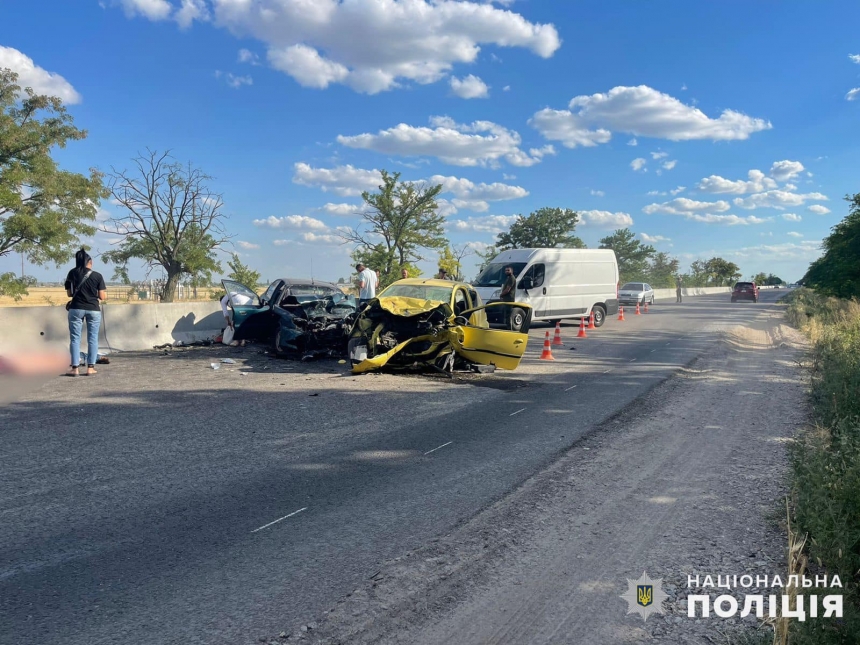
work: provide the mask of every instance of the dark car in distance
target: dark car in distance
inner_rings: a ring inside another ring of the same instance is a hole
[[[734,303],[740,300],[749,300],[755,303],[758,301],[759,291],[757,285],[753,282],[737,282],[734,287],[731,296],[731,302]]]

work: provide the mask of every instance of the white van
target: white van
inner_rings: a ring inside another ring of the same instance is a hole
[[[484,302],[488,303],[499,301],[501,288],[505,280],[505,267],[511,266],[517,279],[516,301],[531,305],[533,312],[532,320],[557,321],[563,319],[588,317],[593,311],[595,326],[601,326],[608,315],[618,314],[618,285],[619,273],[614,250],[543,248],[538,249],[516,249],[502,252],[482,271],[473,284]],[[519,319],[513,312],[511,324],[515,330]]]

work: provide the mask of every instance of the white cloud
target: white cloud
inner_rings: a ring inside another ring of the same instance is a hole
[[[649,235],[643,232],[644,233],[639,233],[640,238],[645,242],[649,244],[654,244],[664,242],[671,242],[671,238],[669,238],[659,235]]]
[[[443,217],[447,218],[457,213],[458,209],[454,204],[449,201],[445,199],[437,199],[437,213]]]
[[[265,219],[256,219],[252,221],[255,226],[276,229],[308,229],[323,230],[328,229],[328,226],[320,220],[310,217],[299,215],[289,215],[291,216],[279,217],[271,216]]]
[[[525,188],[497,182],[491,184],[483,183],[477,184],[467,179],[448,176],[434,175],[427,181],[434,185],[439,184],[443,185],[443,192],[453,194],[457,199],[469,201],[500,201],[523,198],[530,194]]]
[[[305,242],[314,244],[331,245],[340,245],[344,242],[343,238],[335,234],[319,234],[312,232],[306,232],[301,235],[301,239]]]
[[[507,85],[503,87],[503,91],[505,92],[509,92],[511,90],[511,86],[509,85]]]
[[[209,13],[206,4],[204,0],[182,0],[181,5],[174,15],[174,19],[182,30],[190,27],[195,20],[200,21],[204,21],[209,19]]]
[[[619,212],[613,213],[608,211],[594,210],[578,211],[582,218],[581,224],[590,227],[610,229],[627,228],[634,224],[633,218],[628,213]]]
[[[450,78],[450,86],[454,94],[459,97],[464,99],[489,98],[489,87],[478,77],[471,74],[461,79],[454,77]]]
[[[722,200],[715,202],[704,202],[688,199],[690,198],[677,198],[661,204],[652,204],[643,208],[643,212],[647,214],[662,213],[687,216],[696,213],[722,213],[730,209],[730,204]]]
[[[749,181],[739,180],[729,180],[716,175],[712,175],[702,180],[697,184],[697,188],[704,192],[716,194],[736,194],[740,195],[749,193],[767,191],[765,190],[774,189],[778,186],[773,179],[765,176],[763,172],[754,169],[748,172]]]
[[[802,220],[802,216],[792,213],[785,213],[780,216],[787,221],[789,221],[798,222]]]
[[[631,138],[627,143],[628,146],[634,146],[634,147],[638,145],[638,142],[636,138]]]
[[[789,181],[805,170],[803,164],[797,161],[782,160],[773,163],[770,173],[772,177],[778,181],[784,182]]]
[[[635,171],[648,171],[645,167],[647,163],[646,159],[642,158],[637,158],[630,162],[631,168]]]
[[[788,183],[784,184],[783,189],[787,191],[792,192],[796,191],[798,189],[797,185],[791,183]]]
[[[491,233],[496,234],[509,230],[511,225],[516,221],[517,216],[491,215],[474,217],[458,220],[449,220],[449,228],[461,232]]]
[[[820,254],[820,241],[805,240],[798,243],[790,242],[781,244],[765,245],[746,247],[740,249],[722,252],[723,257],[742,258],[753,258],[759,261],[786,260],[801,261],[810,261],[816,259]]]
[[[810,212],[817,215],[825,215],[831,212],[831,210],[824,206],[820,205],[811,205],[806,209]]]
[[[253,85],[253,79],[250,75],[242,76],[237,76],[229,72],[224,73],[217,69],[214,76],[219,79],[223,79],[225,83],[234,89],[238,89],[244,86],[249,86]]]
[[[38,94],[43,94],[60,98],[65,104],[76,104],[82,102],[82,97],[67,80],[58,74],[50,72],[36,65],[32,59],[16,49],[9,47],[0,46],[0,68],[7,68],[18,74],[18,85],[24,88],[30,87]]]
[[[512,174],[504,173],[503,174],[503,179],[507,181],[512,181],[517,179],[517,176]]]
[[[337,216],[351,216],[362,212],[366,209],[364,204],[359,205],[344,203],[327,203],[319,209],[329,214]]]
[[[647,196],[665,196],[669,194],[665,191],[663,192],[657,190],[653,190],[646,193]]]
[[[259,56],[255,53],[243,48],[239,50],[237,60],[241,63],[246,63],[254,65],[259,65]]]
[[[529,122],[548,139],[560,141],[567,147],[592,146],[610,141],[612,131],[675,141],[696,140],[746,140],[752,133],[772,128],[768,121],[749,117],[734,110],[724,110],[719,118],[710,118],[697,108],[686,105],[673,97],[644,85],[636,87],[617,86],[606,93],[578,96],[572,99],[567,110],[542,109]]]
[[[364,191],[372,191],[377,190],[382,181],[381,174],[379,170],[367,170],[356,168],[351,165],[340,166],[330,169],[314,168],[305,163],[300,162],[295,164],[293,182],[297,184],[312,187],[318,187],[326,192],[330,191],[341,196],[358,196]]]
[[[817,192],[805,194],[796,193],[779,190],[772,190],[753,194],[746,198],[735,198],[734,204],[742,208],[750,210],[758,208],[773,208],[782,210],[788,207],[793,207],[802,205],[807,201],[829,201],[826,196]]]
[[[669,156],[669,153],[665,152],[650,152],[652,159],[657,160],[664,158]]]
[[[278,49],[270,49],[267,53],[268,60],[272,67],[293,77],[300,85],[317,89],[325,89],[332,83],[341,83],[349,76],[349,71],[346,66],[321,56],[317,50],[302,44],[296,44],[289,47]],[[388,79],[389,83],[394,79]]]
[[[683,186],[678,186],[678,187],[674,189],[669,191],[673,196],[681,193],[685,191],[687,187]]]
[[[849,59],[853,62],[859,64],[860,64],[860,54],[852,54],[854,55],[849,55]]]
[[[237,246],[244,250],[252,250],[261,249],[259,244],[252,243],[245,241],[237,241]]]
[[[337,141],[343,145],[354,148],[372,150],[385,154],[403,156],[432,156],[452,165],[465,166],[497,166],[502,159],[512,165],[526,167],[539,163],[545,155],[556,153],[551,145],[540,149],[532,149],[527,153],[520,149],[521,137],[517,132],[488,121],[477,121],[471,124],[459,124],[447,117],[432,117],[430,127],[415,127],[403,123],[374,135],[369,133],[352,136],[338,136]]]
[[[791,231],[786,234],[789,236],[791,236],[797,238],[802,238],[803,236],[802,234],[798,232]]]
[[[215,24],[227,29],[237,36],[254,38],[266,44],[268,58],[273,67],[286,73],[305,86],[323,89],[333,83],[343,83],[357,91],[371,94],[402,86],[409,81],[424,84],[436,82],[448,75],[455,65],[474,63],[484,45],[525,48],[543,58],[550,58],[562,44],[554,25],[532,23],[516,12],[489,3],[472,1],[440,2],[433,0],[261,0],[210,0]],[[177,7],[166,0],[121,0],[129,15],[141,14],[152,20],[166,20]]]
[[[178,4],[165,0],[118,0],[128,18],[132,18],[136,16],[140,16],[152,21],[174,20],[182,30],[189,28],[195,20],[200,21],[209,20],[210,14],[205,0],[178,0]]]
[[[677,162],[676,160],[671,160],[662,163],[662,168],[666,170],[672,170],[676,166]]]
[[[596,190],[592,189],[590,192],[591,196],[603,197],[605,196],[605,192],[600,190]]]
[[[153,21],[167,20],[174,8],[168,0],[120,0],[120,3],[128,17],[132,17],[139,15]]]
[[[860,88],[851,89],[846,95],[845,98],[848,101],[853,101],[860,97]]]
[[[773,218],[761,218],[754,216],[741,217],[733,214],[724,215],[708,214],[693,214],[686,217],[688,219],[705,223],[713,223],[722,224],[730,226],[739,225],[750,225],[767,223],[773,220]]]

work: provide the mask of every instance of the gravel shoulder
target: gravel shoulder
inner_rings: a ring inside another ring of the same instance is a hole
[[[733,634],[756,628],[756,620],[686,618],[687,574],[784,574],[785,537],[777,519],[786,489],[786,444],[806,419],[804,377],[796,360],[804,342],[798,333],[782,324],[780,309],[749,324],[725,330],[715,348],[587,435],[551,466],[443,538],[386,564],[371,579],[325,613],[272,640],[276,642],[461,644],[650,643],[729,643]],[[661,578],[669,599],[663,605],[665,613],[642,621],[619,597],[644,569],[652,579]]]

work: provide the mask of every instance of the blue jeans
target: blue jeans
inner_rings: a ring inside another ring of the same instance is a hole
[[[95,365],[98,358],[98,335],[101,319],[101,312],[76,309],[70,309],[68,313],[68,317],[70,336],[70,345],[71,361],[70,365],[75,366],[79,364],[81,356],[80,351],[82,328],[85,319],[87,324],[87,365]]]

